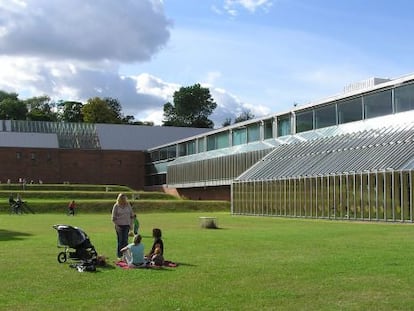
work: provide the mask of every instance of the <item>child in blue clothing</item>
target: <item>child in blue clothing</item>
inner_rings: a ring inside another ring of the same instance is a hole
[[[127,263],[130,268],[145,267],[144,250],[144,246],[141,242],[142,238],[141,235],[136,235],[134,238],[134,242],[130,244],[129,244],[120,250],[123,254],[123,260]]]

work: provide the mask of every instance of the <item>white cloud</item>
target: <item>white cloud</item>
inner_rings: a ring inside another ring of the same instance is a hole
[[[239,116],[243,112],[249,110],[255,117],[259,117],[270,114],[269,108],[262,105],[253,105],[242,101],[234,95],[230,93],[223,89],[210,86],[210,92],[213,98],[217,104],[217,107],[211,116],[211,119],[214,123],[216,128],[221,126],[226,119],[231,119],[233,123],[235,118]]]
[[[264,11],[268,11],[271,6],[273,5],[271,0],[225,0],[224,4],[224,8],[231,16],[237,15],[237,10],[236,8],[240,7],[245,9],[252,13],[253,13],[259,8],[263,9]]]
[[[0,54],[5,55],[34,55],[41,57],[86,60],[106,59],[127,62],[148,60],[165,45],[169,38],[170,21],[164,15],[160,1],[152,0],[125,0],[120,3],[116,1],[97,0],[93,1],[73,0],[69,1],[57,0],[27,0],[25,1],[14,1],[5,5],[0,5],[0,34]]]
[[[162,0],[126,0],[121,2],[102,0],[91,1],[75,0],[68,1],[58,0],[14,0],[5,2],[0,0],[0,90],[17,93],[23,98],[47,94],[54,100],[74,100],[84,102],[89,98],[96,96],[117,98],[120,102],[125,114],[136,116],[143,112],[162,108],[166,98],[161,89],[151,88],[151,92],[138,88],[136,76],[126,77],[118,73],[121,63],[133,63],[147,61],[169,41],[171,23],[164,14]]]
[[[159,78],[153,76],[147,73],[144,73],[134,77],[137,83],[136,86],[137,92],[142,93],[148,94],[159,97],[163,99],[167,102],[168,101],[172,101],[172,96],[174,92],[180,88],[180,85],[172,83],[167,83],[163,81]]]
[[[219,71],[210,71],[209,73],[208,71],[205,81],[206,84],[215,84],[217,81],[221,76],[221,72]]]

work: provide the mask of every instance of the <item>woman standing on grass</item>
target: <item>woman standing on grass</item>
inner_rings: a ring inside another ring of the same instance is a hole
[[[112,212],[112,222],[114,223],[117,236],[117,257],[120,258],[122,257],[121,249],[128,245],[128,234],[132,224],[134,213],[128,200],[126,194],[120,193],[117,198],[117,200],[113,207]]]

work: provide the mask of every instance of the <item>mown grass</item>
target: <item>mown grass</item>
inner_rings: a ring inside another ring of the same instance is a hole
[[[0,215],[0,276],[0,310],[251,310],[410,310],[414,304],[413,286],[414,228],[408,224],[371,223],[233,216],[223,212],[191,212],[187,213],[147,213],[139,214],[146,249],[151,245],[151,229],[156,226],[163,229],[166,258],[179,263],[178,268],[122,270],[112,264],[106,268],[101,268],[95,273],[80,273],[69,267],[68,263],[62,264],[57,263],[57,236],[52,224],[63,223],[81,227],[86,231],[99,253],[110,257],[110,262],[115,258],[115,236],[109,214],[80,214],[71,218],[63,214]],[[199,216],[217,216],[220,229],[200,229]]]
[[[66,211],[69,202],[75,199],[77,209],[83,213],[106,213],[111,210],[118,194],[122,192],[127,195],[131,204],[141,212],[168,211],[178,212],[176,211],[230,211],[230,202],[226,201],[206,201],[182,199],[162,192],[144,191],[136,191],[125,186],[111,185],[67,184],[31,184],[25,185],[24,191],[21,184],[0,184],[0,213],[10,213],[9,198],[11,194],[15,200],[18,194],[21,195],[23,200],[27,203],[28,207],[36,213],[53,213]]]

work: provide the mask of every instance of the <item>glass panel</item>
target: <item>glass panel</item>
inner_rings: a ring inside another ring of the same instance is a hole
[[[260,140],[260,125],[258,124],[254,124],[250,126],[248,126],[247,131],[247,138],[248,142],[251,142]]]
[[[179,151],[179,156],[185,156],[186,154],[186,147],[185,143],[180,143],[178,147]]]
[[[199,140],[198,138],[198,152],[204,152],[205,150],[204,138],[200,138]]]
[[[208,136],[207,139],[207,151],[214,150],[216,149],[215,138],[215,137],[213,134],[212,136]]]
[[[265,120],[264,123],[264,139],[269,139],[273,137],[273,120],[271,119],[269,120]]]
[[[186,144],[187,146],[187,155],[195,154],[196,144],[195,146],[195,141],[191,141]]]
[[[313,129],[313,111],[311,110],[309,111],[297,113],[296,120],[296,132],[298,133],[311,130]]]
[[[248,143],[247,142],[247,129],[245,128],[239,128],[241,129],[237,129],[233,130],[232,135],[232,140],[233,146],[244,144]]]
[[[409,84],[411,85],[400,86],[402,87],[397,87],[394,92],[395,100],[394,98],[396,112],[401,112],[405,111],[412,110],[414,109],[414,84]]]
[[[349,100],[338,103],[337,108],[338,106],[338,120],[339,124],[341,124],[355,121],[362,120],[362,97],[360,97]]]
[[[229,147],[229,140],[228,131],[226,131],[224,132],[219,133],[207,137],[207,149],[208,151],[217,149]]]
[[[291,134],[291,122],[290,115],[285,115],[277,117],[277,137],[289,135]]]
[[[168,155],[167,148],[164,148],[160,150],[160,160],[164,160],[167,159]]]
[[[152,151],[151,154],[151,161],[158,161],[160,159],[159,150],[155,150],[157,151]]]
[[[316,109],[315,110],[315,128],[322,128],[330,126],[336,125],[336,107],[335,105],[331,105],[329,106],[323,107]]]
[[[168,147],[168,158],[176,158],[176,147],[175,145],[173,146]]]
[[[226,131],[224,132],[219,133],[215,136],[217,136],[217,149],[219,149],[229,147],[229,135],[228,131]]]
[[[386,115],[392,113],[392,95],[391,90],[385,91],[364,96],[364,114],[365,118],[371,118]]]

